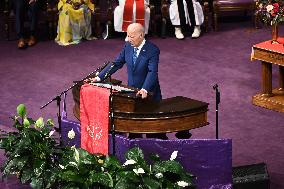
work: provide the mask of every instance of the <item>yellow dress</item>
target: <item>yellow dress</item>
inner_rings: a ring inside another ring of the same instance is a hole
[[[71,4],[67,3],[66,4],[66,0],[60,0],[58,4],[59,16],[57,32],[57,36],[55,40],[59,45],[63,45],[64,46],[72,44],[77,44],[82,40],[80,39],[85,39],[89,40],[93,39],[91,36],[92,32],[91,25],[91,21],[92,13],[94,10],[94,4],[91,3],[90,0],[84,0],[84,4],[83,4],[76,10],[73,8]],[[73,3],[77,2],[81,2],[81,0],[72,0]]]

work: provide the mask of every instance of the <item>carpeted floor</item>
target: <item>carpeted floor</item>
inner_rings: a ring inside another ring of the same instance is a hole
[[[155,37],[149,38],[161,49],[159,70],[159,74],[163,97],[184,96],[210,103],[208,117],[210,125],[192,131],[193,138],[215,138],[215,93],[212,87],[217,82],[221,92],[221,102],[219,112],[219,128],[220,138],[233,138],[233,166],[265,162],[269,171],[272,189],[279,189],[284,188],[284,157],[284,137],[282,137],[284,120],[284,114],[257,107],[251,104],[251,97],[260,90],[261,78],[261,66],[259,61],[250,62],[251,45],[271,38],[270,29],[253,30],[249,22],[239,22],[227,23],[220,23],[220,31],[206,33],[201,38],[193,40],[189,37],[181,41],[172,38],[162,39]],[[124,43],[122,37],[117,39],[88,41],[75,46],[63,47],[59,46],[53,41],[44,41],[39,43],[34,47],[24,50],[17,50],[17,41],[0,41],[0,100],[0,129],[7,129],[11,124],[8,117],[15,114],[16,106],[20,103],[26,104],[30,116],[36,118],[40,116],[56,119],[57,108],[54,101],[41,111],[40,107],[71,85],[73,80],[78,80],[94,70],[106,61],[111,60],[118,54]],[[23,188],[13,177],[4,182],[0,183],[1,188]],[[115,74],[115,78],[126,81],[126,70],[125,69]],[[72,96],[69,92],[68,105],[69,118],[74,119],[71,112],[72,103]],[[273,66],[273,78],[274,86],[277,86],[277,66]],[[0,159],[2,163],[4,159],[2,152]],[[282,27],[280,33],[284,31]]]

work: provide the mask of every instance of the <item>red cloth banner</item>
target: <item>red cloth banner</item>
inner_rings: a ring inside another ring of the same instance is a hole
[[[109,99],[110,93],[108,89],[90,85],[85,83],[81,88],[80,93],[80,104],[81,138],[81,147],[91,153],[98,153],[106,155],[108,154],[108,143],[109,121]]]
[[[136,0],[136,23],[140,23],[143,27],[145,23],[145,13],[144,0]]]
[[[139,23],[143,25],[144,27],[145,20],[144,22],[145,11],[144,4],[144,0],[129,0],[125,0],[124,10],[123,14],[123,18],[122,31],[127,31],[127,27],[132,23],[133,13],[133,9],[134,1],[136,2],[136,23]]]

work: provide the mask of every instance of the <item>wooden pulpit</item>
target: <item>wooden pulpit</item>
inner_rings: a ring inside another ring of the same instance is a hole
[[[136,95],[136,92],[117,92],[113,91],[112,96],[111,108],[113,111],[113,121],[116,132],[129,133],[164,133],[188,130],[208,125],[209,124],[207,120],[208,103],[180,96],[164,99],[158,102],[150,99],[152,98],[142,99]],[[79,106],[76,102],[73,110],[75,117],[79,119]]]

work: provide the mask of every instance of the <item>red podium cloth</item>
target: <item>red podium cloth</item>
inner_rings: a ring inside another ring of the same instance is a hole
[[[127,27],[132,23],[133,15],[133,9],[134,1],[136,2],[136,21],[134,22],[142,24],[144,26],[145,21],[144,20],[145,12],[144,8],[145,10],[144,4],[144,0],[126,0],[125,1],[123,16],[123,20],[122,31],[127,31]]]
[[[94,86],[88,84],[84,84],[81,88],[80,93],[80,110],[81,132],[81,147],[91,153],[100,153],[106,155],[108,154],[108,142],[109,120],[109,99],[110,93],[108,89]]]

